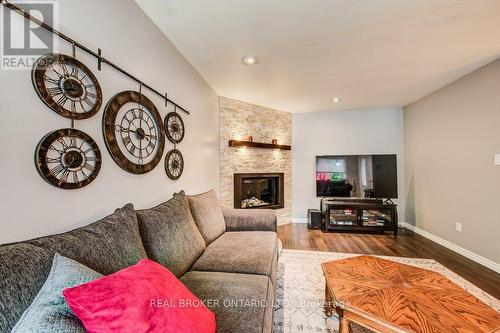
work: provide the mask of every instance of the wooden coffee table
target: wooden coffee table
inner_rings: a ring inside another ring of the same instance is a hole
[[[377,332],[417,332],[421,333],[434,332],[500,332],[500,313],[485,304],[461,288],[439,273],[371,256],[358,256],[352,258],[323,263],[322,268],[326,279],[325,302],[325,313],[330,317],[335,309],[339,316],[341,333],[351,332],[350,321]]]

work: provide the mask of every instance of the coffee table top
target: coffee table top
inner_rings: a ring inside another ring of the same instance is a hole
[[[322,267],[327,283],[330,292],[336,301],[340,302],[342,308],[369,319],[400,330],[412,332],[495,332],[500,331],[500,313],[496,311],[440,274],[436,272],[371,256],[364,255],[346,259],[323,263]]]

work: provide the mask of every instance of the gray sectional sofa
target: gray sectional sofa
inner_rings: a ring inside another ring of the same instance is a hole
[[[169,268],[195,295],[206,301],[206,305],[216,314],[217,332],[272,332],[273,320],[273,306],[279,245],[276,232],[277,224],[275,213],[268,210],[245,210],[221,209],[213,191],[199,195],[187,196],[182,192],[174,195],[172,199],[154,208],[136,211],[130,203],[111,215],[93,224],[61,234],[0,246],[0,332],[9,332],[31,303],[45,281],[50,270],[55,252],[75,260],[102,274],[107,275],[134,264],[139,260],[147,257]]]

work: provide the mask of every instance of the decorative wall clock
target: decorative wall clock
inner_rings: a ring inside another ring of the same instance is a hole
[[[67,128],[54,131],[49,133],[41,140],[36,149],[35,154],[35,164],[40,175],[49,183],[54,186],[64,189],[75,189],[83,187],[91,183],[97,176],[100,170],[101,164],[101,153],[95,141],[87,134],[79,130]]]
[[[143,174],[148,172],[155,168],[160,161],[163,153],[165,142],[164,131],[161,116],[152,102],[145,96],[138,92],[132,91],[124,91],[114,96],[108,103],[105,109],[103,117],[103,124],[104,138],[108,149],[115,162],[124,170],[136,174]]]
[[[169,112],[165,118],[164,123],[165,130],[167,137],[172,143],[176,144],[180,143],[183,139],[185,134],[185,130],[184,123],[181,117],[175,112]]]
[[[102,104],[102,91],[96,78],[93,74],[84,64],[72,57],[60,54],[47,54],[37,59],[32,70],[32,79],[34,87],[39,96],[46,105],[62,116],[73,120],[86,119],[91,117],[98,112]]]
[[[165,159],[165,170],[167,175],[170,179],[175,180],[179,179],[183,172],[184,164],[183,156],[181,152],[177,149],[173,149],[168,152]]]

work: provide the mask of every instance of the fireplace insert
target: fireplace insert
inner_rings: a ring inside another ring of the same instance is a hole
[[[241,208],[245,209],[252,208],[260,208],[275,209],[284,207],[284,173],[239,173],[234,175],[234,208]]]

